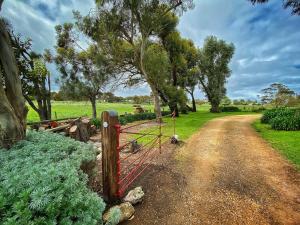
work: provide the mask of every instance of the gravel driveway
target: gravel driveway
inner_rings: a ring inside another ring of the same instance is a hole
[[[142,225],[151,224],[171,225],[182,224],[300,224],[300,173],[264,141],[258,135],[250,125],[259,116],[255,115],[244,115],[240,116],[231,116],[215,119],[209,122],[190,138],[184,146],[173,151],[167,151],[162,155],[161,164],[154,164],[146,175],[137,182],[145,188],[146,196],[143,202],[135,207],[136,211],[134,219],[125,223]]]

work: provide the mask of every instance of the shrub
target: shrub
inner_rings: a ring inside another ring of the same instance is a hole
[[[120,124],[122,125],[126,125],[127,123],[131,123],[136,121],[145,120],[151,120],[156,118],[156,114],[154,113],[140,113],[138,114],[131,114],[121,115],[119,118]],[[162,114],[162,116],[165,116],[170,114],[171,113],[167,111],[163,111]]]
[[[284,108],[276,108],[268,110],[267,110],[264,112],[262,117],[261,120],[262,123],[269,123],[273,118],[278,117],[287,117],[291,116],[295,114],[296,109]]]
[[[288,114],[284,116],[277,116],[271,119],[270,122],[269,122],[272,128],[272,129],[279,130],[293,131],[294,130],[300,130],[300,111],[295,111],[294,114]]]
[[[99,129],[101,124],[101,120],[97,118],[93,118],[91,121],[92,124],[96,126],[97,129]]]
[[[103,219],[101,219],[105,204],[101,198],[87,187],[88,176],[80,169],[80,166],[95,159],[95,151],[92,146],[59,135],[46,132],[41,132],[29,131],[26,140],[21,141],[16,144],[9,150],[0,149],[0,224],[76,224],[80,225],[101,224]]]
[[[241,111],[238,107],[234,106],[222,106],[224,107],[220,107],[222,113],[223,112],[240,112]]]

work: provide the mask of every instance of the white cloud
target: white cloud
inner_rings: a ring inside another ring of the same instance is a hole
[[[251,98],[256,96],[260,89],[273,82],[282,82],[295,89],[300,92],[300,70],[297,65],[300,65],[300,50],[299,46],[300,34],[299,26],[300,22],[300,16],[291,16],[289,10],[283,10],[281,1],[271,1],[267,4],[253,6],[246,0],[233,1],[215,0],[195,0],[195,9],[188,11],[182,15],[178,28],[183,36],[192,39],[200,48],[206,36],[210,35],[214,35],[225,40],[225,41],[234,43],[236,50],[231,63],[232,75],[227,83],[228,93],[230,97],[235,97]],[[93,0],[80,1],[76,0],[5,0],[3,6],[2,15],[9,19],[17,32],[21,33],[24,37],[32,37],[34,50],[40,53],[46,48],[52,48],[55,44],[55,25],[72,20],[72,10],[78,10],[84,15],[88,13],[95,5]],[[125,89],[119,90],[115,93],[122,95],[141,94],[148,94],[150,91],[146,85],[139,88]],[[53,76],[53,81],[59,73],[55,70],[55,66],[50,66]],[[203,97],[203,95],[197,90],[197,96]]]

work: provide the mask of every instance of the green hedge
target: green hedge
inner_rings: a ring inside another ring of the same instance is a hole
[[[131,123],[136,121],[147,120],[151,120],[156,118],[156,114],[154,113],[141,113],[137,114],[129,114],[121,115],[119,118],[119,122],[120,120],[121,125],[126,125],[127,123]],[[165,116],[171,114],[169,111],[163,111],[162,114],[162,116]]]
[[[282,108],[275,108],[277,109],[266,110],[263,115],[261,119],[261,123],[266,123],[271,125],[272,129],[279,130],[300,130],[300,109]]]
[[[81,225],[102,224],[101,216],[105,208],[105,204],[101,198],[87,187],[88,177],[80,168],[80,166],[95,159],[96,153],[92,146],[59,135],[46,132],[41,132],[29,131],[26,140],[21,141],[16,144],[9,150],[0,149],[0,224],[75,224]]]
[[[220,106],[221,112],[240,112],[241,111],[238,107],[234,106],[222,106],[221,108]]]

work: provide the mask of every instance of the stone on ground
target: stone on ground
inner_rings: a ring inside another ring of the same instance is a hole
[[[131,218],[133,215],[135,211],[135,210],[131,203],[130,202],[126,202],[112,207],[103,215],[103,219],[104,223],[108,222],[113,215],[112,215],[115,210],[118,209],[120,210],[120,216],[119,223],[120,223]]]

